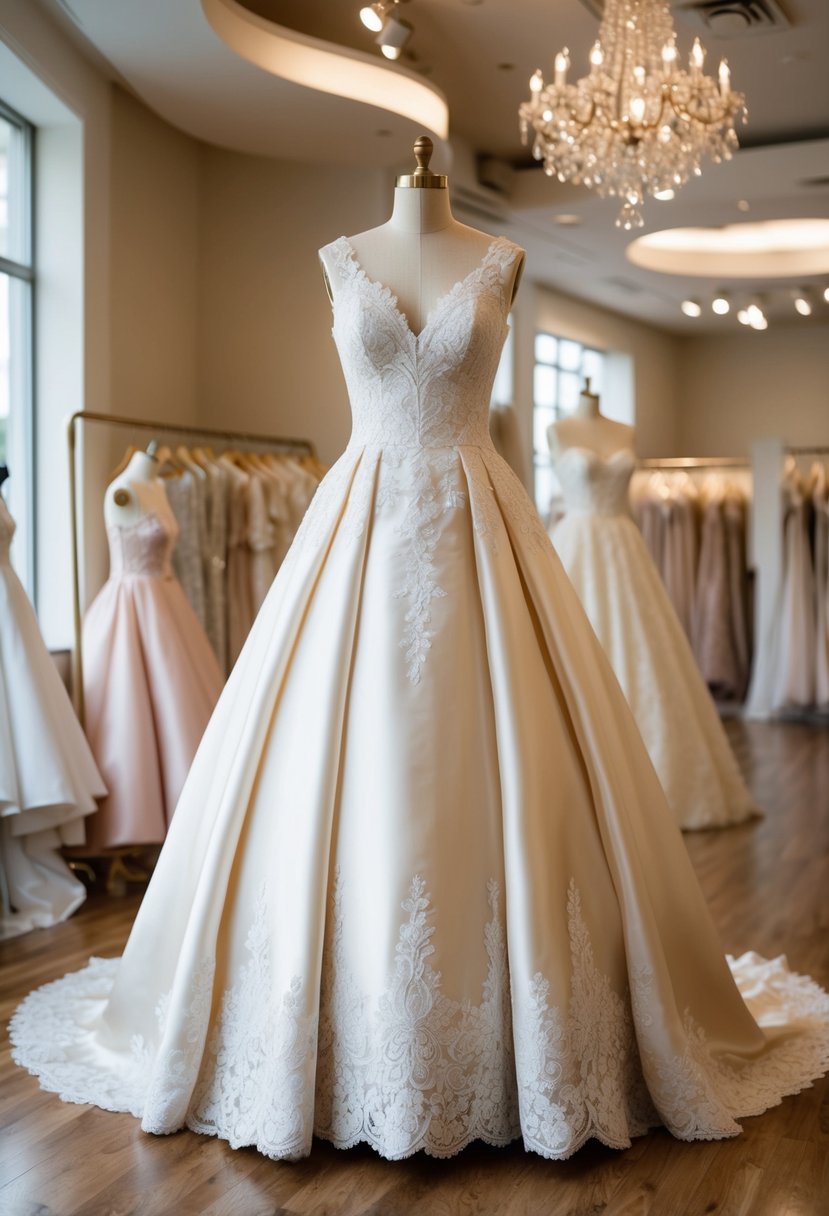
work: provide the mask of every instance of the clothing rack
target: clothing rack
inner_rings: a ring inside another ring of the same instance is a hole
[[[82,627],[80,569],[80,550],[77,464],[79,423],[94,423],[151,433],[156,436],[167,435],[197,439],[208,445],[212,442],[302,455],[315,456],[314,444],[308,439],[270,436],[252,432],[236,431],[162,421],[130,418],[91,411],[82,410],[71,414],[67,424],[67,439],[68,443],[74,644],[72,658],[72,692],[73,702],[80,721],[84,723],[84,709],[82,667]]]
[[[722,469],[726,468],[745,469],[752,467],[749,459],[725,457],[671,457],[669,458],[649,458],[637,460],[637,468],[644,469]]]

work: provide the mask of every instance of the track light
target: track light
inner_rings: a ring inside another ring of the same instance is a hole
[[[360,9],[359,14],[360,19],[363,25],[372,32],[377,33],[382,30],[385,18],[386,5],[380,2],[376,2],[366,6]]]
[[[740,324],[746,326],[750,326],[751,322],[751,317],[747,308],[742,308],[737,313],[737,319]]]
[[[727,315],[731,307],[730,301],[727,295],[724,291],[719,291],[712,301],[712,311],[718,315]]]
[[[399,59],[404,47],[411,37],[413,30],[412,25],[404,19],[396,16],[393,12],[386,17],[381,30],[375,40],[385,57],[394,60]]]
[[[696,300],[688,299],[681,302],[681,311],[687,316],[693,318],[697,318],[701,316],[702,310],[701,306]]]
[[[811,315],[813,310],[812,305],[807,289],[804,288],[800,289],[795,289],[792,294],[795,309],[800,316],[807,317]]]
[[[750,327],[758,331],[764,330],[768,328],[768,322],[759,297],[754,297],[748,306],[747,310]]]
[[[829,303],[829,285],[823,289],[823,298],[825,302]]]

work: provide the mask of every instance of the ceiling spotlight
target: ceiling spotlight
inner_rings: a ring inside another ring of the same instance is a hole
[[[666,188],[666,189],[655,192],[653,196],[656,200],[663,201],[669,201],[674,199],[675,195],[675,191],[671,188]]]
[[[799,315],[806,317],[812,315],[812,304],[806,289],[796,289],[792,294],[795,308]]]
[[[701,306],[696,300],[686,299],[681,304],[681,310],[687,317],[697,318],[701,316],[702,310]]]
[[[747,308],[742,308],[737,313],[737,320],[741,325],[748,326],[751,324],[751,317]]]
[[[759,299],[755,297],[748,306],[747,310],[748,318],[748,323],[751,328],[760,331],[767,329],[768,322]]]
[[[396,60],[400,58],[403,48],[409,40],[413,31],[412,25],[404,19],[396,16],[393,12],[387,16],[380,32],[375,40],[385,57],[392,60]]]
[[[373,32],[377,33],[381,31],[384,23],[386,5],[379,2],[362,7],[359,12],[359,16],[362,23],[366,28]]]
[[[714,298],[711,306],[714,313],[718,315],[725,315],[729,313],[731,305],[728,297],[725,292],[720,291]]]

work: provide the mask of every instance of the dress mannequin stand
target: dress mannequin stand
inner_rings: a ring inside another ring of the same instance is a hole
[[[412,331],[419,335],[438,302],[479,265],[492,242],[491,236],[460,223],[452,215],[447,178],[428,170],[433,144],[427,137],[420,137],[414,146],[418,167],[412,174],[399,178],[395,189],[392,215],[386,223],[348,239],[360,264],[370,279],[384,284],[393,294]],[[329,297],[333,299],[331,283],[337,277],[329,247],[319,252]],[[523,270],[524,254],[515,261],[509,299],[514,299]]]
[[[741,822],[757,812],[743,782],[714,705],[688,643],[687,637],[628,507],[628,487],[635,467],[634,428],[603,418],[588,379],[576,413],[549,426],[548,438],[564,494],[566,514],[553,531],[553,541],[624,691],[676,819],[683,829],[722,827]]]

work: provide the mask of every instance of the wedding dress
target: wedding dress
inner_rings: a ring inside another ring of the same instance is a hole
[[[564,1158],[592,1137],[619,1148],[657,1122],[686,1139],[736,1135],[739,1116],[757,1113],[807,1085],[829,1065],[829,998],[811,981],[748,954],[732,966],[748,992],[747,1008],[726,962],[681,839],[620,689],[522,486],[493,448],[487,428],[490,392],[505,334],[516,247],[500,237],[414,333],[390,291],[365,275],[345,237],[329,248],[335,304],[333,329],[352,401],[353,431],[347,449],[320,485],[207,728],[122,960],[102,959],[31,994],[13,1018],[14,1057],[65,1099],[134,1113],[148,1132],[188,1127],[281,1159],[308,1154],[314,1133],[343,1148],[364,1140],[390,1159],[420,1150],[446,1157],[476,1138],[501,1145],[522,1134],[528,1149]]]
[[[743,782],[713,702],[703,680],[684,631],[628,508],[628,488],[635,466],[635,454],[624,448],[605,460],[584,448],[569,447],[555,463],[564,494],[566,513],[554,532],[553,541],[625,694],[676,819],[683,829],[718,827],[741,822],[757,812]]]
[[[96,812],[96,800],[107,793],[56,667],[41,635],[35,613],[10,562],[10,546],[16,525],[0,495],[0,937],[9,937],[54,924],[70,916],[86,899],[85,887],[72,873],[60,853],[61,845],[82,845],[85,840],[85,821]]]

